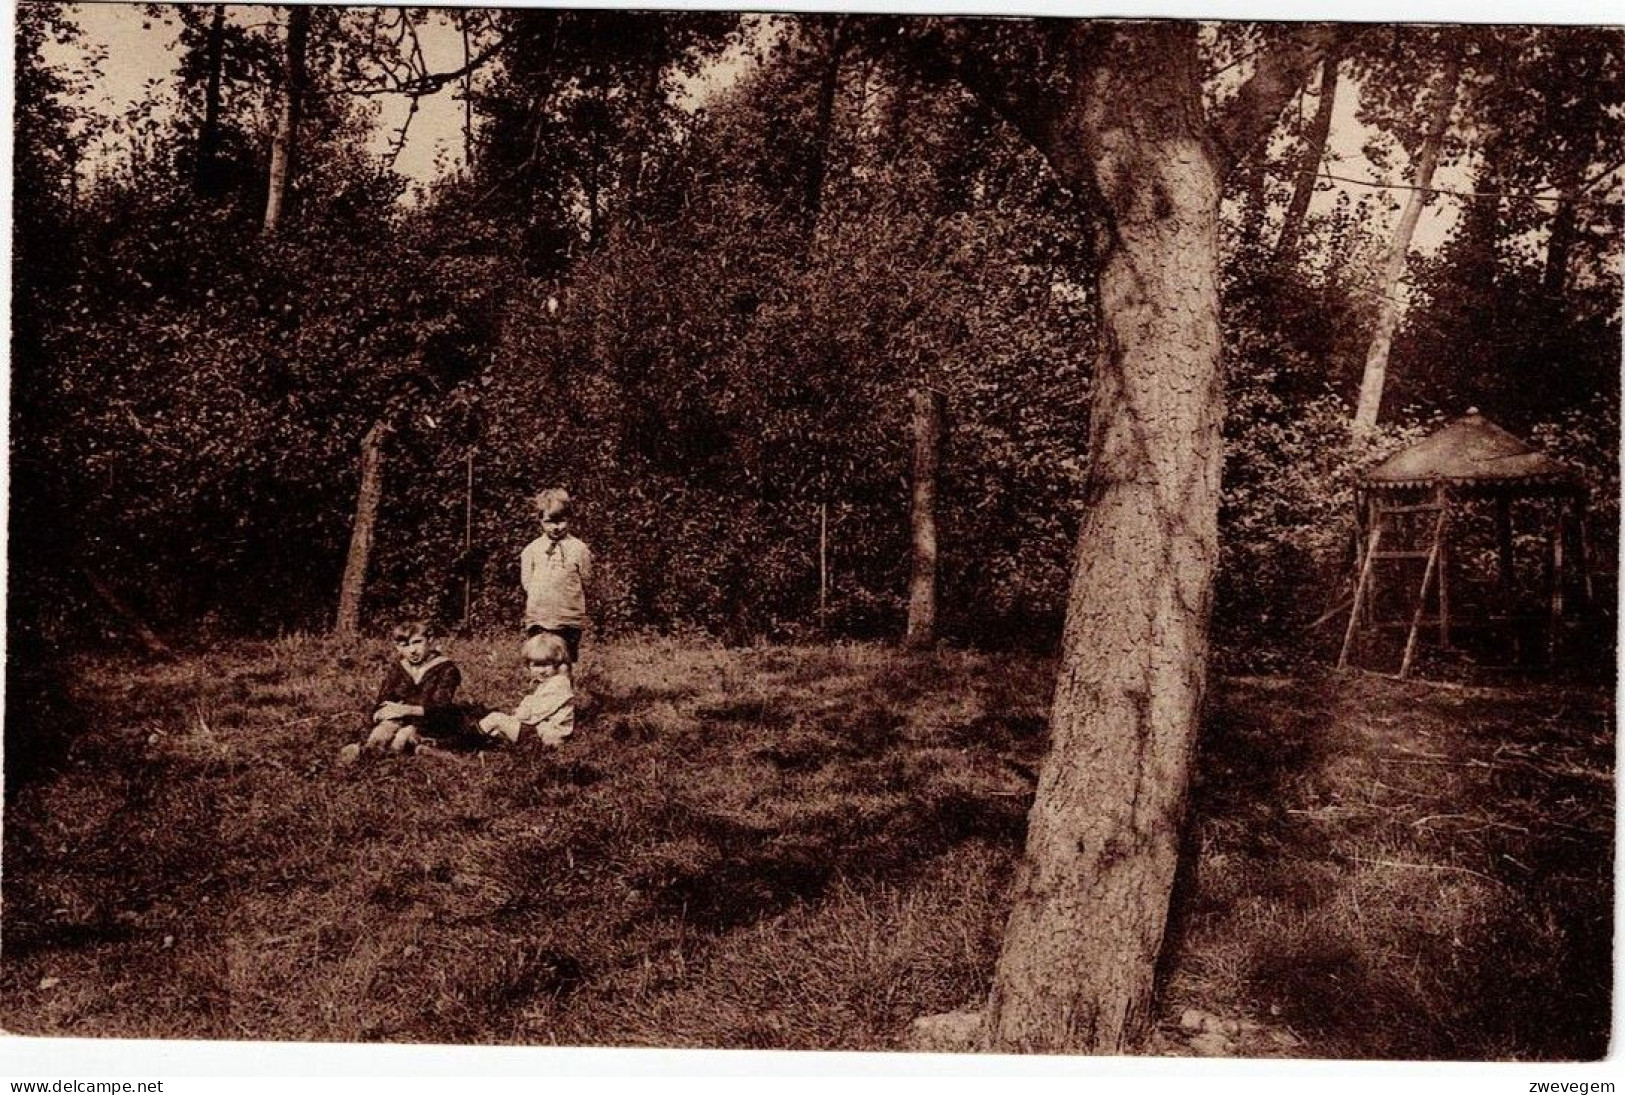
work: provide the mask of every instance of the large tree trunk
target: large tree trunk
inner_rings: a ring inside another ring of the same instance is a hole
[[[1118,1053],[1137,1041],[1150,1015],[1152,973],[1164,932],[1205,679],[1208,625],[1216,565],[1222,417],[1217,234],[1221,171],[1202,132],[1195,40],[1188,28],[1158,23],[1115,32],[1067,106],[1052,163],[1063,176],[1081,176],[1106,205],[1098,274],[1102,328],[1090,432],[1088,505],[1077,545],[1046,759],[1040,774],[1026,846],[983,1028],[987,1048],[997,1051]]]
[[[1054,64],[1031,82],[1012,79],[1008,57],[960,40],[947,62],[960,80],[1044,154],[1061,183],[1082,195],[1096,215],[1100,333],[1093,382],[1086,514],[1079,534],[1050,724],[1051,742],[1039,778],[1004,941],[976,1042],[991,1051],[1115,1053],[1134,1046],[1148,1024],[1155,964],[1165,929],[1206,675],[1207,631],[1216,570],[1223,397],[1220,363],[1218,240],[1220,188],[1227,173],[1261,140],[1338,32],[1330,25],[1306,26],[1259,54],[1253,73],[1211,122],[1204,115],[1196,26],[1189,23],[1078,22],[1043,33]],[[948,1040],[963,1045],[959,1023],[921,1025],[954,1030]]]
[[[1461,70],[1459,60],[1452,59],[1441,72],[1435,86],[1433,107],[1418,155],[1413,186],[1388,253],[1377,321],[1366,359],[1353,425],[1355,436],[1370,432],[1376,425],[1386,382],[1387,366],[1393,339],[1401,315],[1397,295],[1406,268],[1411,241],[1422,210],[1431,196],[1429,190],[1452,112],[1458,96]]]
[[[360,457],[360,479],[351,539],[342,580],[334,633],[345,636],[353,635],[359,631],[360,612],[372,550],[377,517],[382,495],[382,456],[383,440],[389,428],[381,421],[374,424],[362,438]]]
[[[941,393],[921,388],[913,393],[914,415],[914,448],[911,517],[912,558],[909,605],[904,644],[910,647],[930,646],[936,638],[937,552],[936,508],[937,483],[944,429],[944,401]]]
[[[1287,262],[1295,255],[1302,230],[1314,192],[1317,176],[1326,151],[1335,106],[1340,62],[1340,57],[1335,50],[1322,59],[1316,114],[1305,137],[1305,147],[1294,184],[1293,196],[1287,209],[1275,252],[1275,261],[1279,264]]]
[[[289,8],[284,59],[284,83],[281,107],[271,146],[267,200],[263,222],[263,232],[268,234],[276,231],[283,219],[297,145],[297,134],[301,111],[305,70],[305,49],[309,30],[311,8],[303,6]]]

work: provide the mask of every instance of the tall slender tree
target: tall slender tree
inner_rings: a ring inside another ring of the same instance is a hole
[[[218,172],[222,86],[224,63],[226,5],[217,3],[213,7],[205,48],[205,107],[198,138],[193,180],[195,190],[202,196],[213,196],[219,188]]]
[[[1340,66],[1342,61],[1341,52],[1334,47],[1321,61],[1315,116],[1303,138],[1304,145],[1293,181],[1292,197],[1285,212],[1275,251],[1276,264],[1288,262],[1296,252],[1322,165],[1325,159],[1336,105]]]
[[[298,149],[298,137],[306,80],[306,51],[311,23],[311,8],[302,5],[287,9],[280,107],[270,149],[267,196],[262,229],[267,235],[276,232],[283,218]]]
[[[1422,212],[1432,195],[1431,186],[1460,90],[1463,69],[1458,55],[1451,53],[1432,82],[1428,121],[1417,152],[1411,187],[1385,261],[1383,279],[1378,288],[1379,304],[1375,328],[1367,352],[1352,426],[1356,436],[1370,432],[1376,425],[1383,397],[1392,342],[1401,314],[1400,288],[1407,266],[1414,233]]]
[[[913,393],[914,454],[912,468],[910,589],[905,644],[914,647],[928,647],[936,641],[937,563],[938,559],[937,512],[938,479],[944,430],[944,399],[940,392],[922,388]]]
[[[807,164],[802,202],[805,231],[809,241],[815,236],[824,197],[824,185],[831,154],[831,145],[835,131],[835,106],[842,73],[842,62],[850,44],[847,16],[834,16],[823,25],[819,42],[822,52],[821,62],[818,66],[818,87],[813,132],[807,151]]]

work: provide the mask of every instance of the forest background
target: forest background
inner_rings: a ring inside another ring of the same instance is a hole
[[[53,835],[96,810],[42,810],[8,837],[8,881],[39,897],[7,932],[34,932],[37,962],[57,941],[136,940],[118,918],[140,921],[159,953],[175,938],[212,938],[183,888],[204,873],[252,904],[258,869],[356,905],[293,854],[201,873],[193,817],[374,806],[392,817],[419,809],[371,794],[429,773],[381,768],[362,795],[334,794],[321,759],[356,707],[353,656],[297,633],[370,629],[381,617],[418,610],[500,635],[517,610],[512,551],[533,533],[525,501],[537,485],[564,481],[587,503],[580,526],[604,561],[598,617],[604,634],[658,630],[678,637],[605,644],[606,655],[658,654],[661,669],[607,678],[596,743],[607,768],[686,773],[669,763],[690,744],[777,787],[825,786],[828,755],[863,759],[851,776],[870,795],[879,773],[868,761],[903,724],[851,713],[897,693],[930,660],[943,687],[986,679],[1005,721],[950,719],[955,749],[929,735],[932,763],[971,764],[999,727],[1031,744],[1044,721],[1043,659],[938,649],[895,671],[858,678],[852,701],[800,739],[766,717],[767,704],[699,703],[695,728],[636,712],[655,703],[648,684],[696,658],[808,660],[792,677],[827,687],[844,658],[886,664],[876,643],[770,649],[757,640],[894,639],[903,629],[909,553],[910,395],[943,396],[941,634],[955,646],[1048,648],[1056,637],[1076,528],[1112,463],[1082,468],[1090,404],[1111,408],[1112,334],[1132,338],[1123,312],[1094,299],[1112,272],[1096,230],[1133,228],[1109,195],[1072,193],[993,112],[1003,103],[982,62],[1019,84],[1048,72],[1032,23],[732,14],[295,8],[132,8],[175,29],[179,68],[120,119],[86,110],[100,66],[66,63],[77,15],[52,4],[19,11],[7,774],[10,791],[51,739],[73,734],[81,706],[51,703],[50,691],[141,693],[168,672],[187,678],[165,718],[117,700],[34,802],[112,802],[93,835],[106,860]],[[1315,658],[1345,570],[1351,479],[1366,461],[1471,405],[1572,462],[1589,478],[1603,561],[1617,526],[1621,41],[1616,30],[1558,27],[1347,27],[1308,35],[1329,51],[1262,157],[1233,170],[1222,224],[1228,410],[1218,669],[1244,689],[1290,679],[1235,676]],[[1404,907],[1444,909],[1430,927],[1459,970],[1461,932],[1471,922],[1490,946],[1455,999],[1542,1028],[1540,1012],[1473,989],[1520,941],[1549,944],[1559,969],[1593,971],[1611,909],[1599,872],[1545,885],[1568,860],[1519,847],[1503,855],[1539,900],[1419,901],[1411,884],[1387,891]],[[1282,59],[1283,27],[1210,23],[1199,38],[1153,27],[1139,40],[1212,73],[1203,91],[1215,117]],[[396,167],[409,133],[379,152],[374,103],[411,107],[438,93],[462,104],[461,165],[416,191]],[[1231,723],[1276,752],[1197,773],[1290,773],[1304,797],[1268,791],[1283,818],[1322,802],[1321,774],[1253,703]],[[717,917],[751,911],[733,884],[742,868],[728,841],[691,841],[658,893],[730,895]],[[1376,868],[1432,869],[1410,858],[1451,799],[1412,818],[1373,800],[1371,814],[1397,822],[1404,854],[1357,844],[1345,857]],[[258,686],[292,684],[226,751],[255,749],[266,761],[229,786],[212,726],[235,726]],[[1453,209],[1447,235],[1412,253],[1392,214],[1424,193]],[[590,763],[503,757],[520,778],[493,787],[583,786],[600,779]],[[1344,697],[1409,742],[1422,733],[1422,706],[1396,689],[1395,709]],[[531,970],[467,953],[467,968],[509,979],[474,994],[533,996]],[[778,881],[758,912],[819,889],[827,875],[756,863]],[[1523,1039],[1468,1040],[1445,1028],[1422,1048],[1522,1055]],[[112,681],[105,648],[188,649]],[[26,998],[59,1015],[55,969],[10,971]],[[679,800],[667,787],[603,780],[600,804]],[[203,746],[196,780],[152,779],[151,759]],[[883,816],[935,824],[919,784],[897,789]],[[371,856],[367,824],[325,826],[339,858]],[[1543,717],[1496,709],[1544,751],[1567,744]],[[726,803],[760,796],[728,763],[703,768]],[[679,817],[684,836],[736,832],[729,810]],[[1588,751],[1611,748],[1611,704],[1584,712]],[[1357,735],[1325,732],[1326,718],[1289,692],[1319,748]],[[1214,828],[1265,832],[1227,802],[1203,815]],[[1601,864],[1612,819],[1587,817],[1588,865]],[[1224,843],[1205,844],[1209,896],[1225,891]],[[1346,181],[1351,141],[1379,172],[1376,186]],[[484,826],[479,789],[436,805]],[[419,47],[450,32],[462,48],[449,70]],[[866,846],[828,825],[825,865]],[[1358,946],[1328,982],[1348,992],[1343,972],[1391,953]],[[731,719],[772,740],[743,744],[709,732]],[[1590,653],[1611,669],[1613,624],[1605,615]],[[697,96],[722,59],[760,55]],[[1292,875],[1301,863],[1260,838],[1261,856]],[[1010,837],[1021,789],[995,789]],[[949,795],[944,821],[990,816]],[[275,828],[322,859],[322,835]],[[632,907],[625,922],[657,933],[671,925]],[[267,670],[231,660],[304,652]],[[235,946],[245,905],[221,902]],[[1597,988],[1564,972],[1524,979]],[[1317,992],[1315,975],[1266,982]],[[1094,54],[1100,70],[1122,69],[1122,53]]]
[[[697,631],[728,641],[901,635],[909,583],[909,392],[925,388],[946,397],[939,510],[941,635],[964,644],[1045,648],[1057,638],[1083,492],[1093,314],[1091,253],[1078,203],[986,108],[907,47],[927,22],[877,16],[742,17],[740,13],[326,8],[142,7],[178,33],[173,81],[111,121],[85,106],[114,55],[63,63],[78,30],[70,6],[26,2],[17,13],[9,664],[112,631],[170,643],[321,629],[421,611],[470,629],[509,625],[518,609],[516,549],[534,534],[527,499],[541,485],[565,483],[584,504],[578,527],[603,560],[593,613],[600,631]],[[1372,457],[1471,407],[1577,465],[1591,485],[1597,559],[1616,557],[1622,41],[1602,27],[1382,27],[1358,28],[1230,187],[1223,227],[1229,410],[1216,645],[1221,668],[1277,667],[1318,651],[1310,625],[1330,604],[1349,558],[1353,475]],[[393,168],[404,136],[377,154],[376,103],[452,94],[464,115],[459,163],[423,188]],[[1452,182],[1450,233],[1385,281],[1395,210],[1408,199],[1447,68],[1458,88],[1435,152]],[[1361,371],[1385,302],[1401,308],[1379,428],[1349,441]],[[1206,47],[1243,69],[1268,27],[1215,23]],[[1346,186],[1337,156],[1352,140],[1386,184]],[[358,577],[352,531],[374,487],[377,521]],[[420,45],[431,31],[465,51],[450,69],[430,66]],[[1358,102],[1352,135],[1320,107],[1340,95]],[[726,55],[737,78],[699,97],[694,87]],[[348,561],[352,604],[338,603]]]

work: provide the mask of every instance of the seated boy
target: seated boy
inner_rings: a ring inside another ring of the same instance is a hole
[[[392,630],[391,639],[397,659],[388,665],[377,692],[372,715],[372,726],[364,746],[352,745],[341,751],[341,762],[352,763],[363,749],[408,754],[429,740],[426,736],[455,733],[461,714],[454,701],[461,679],[460,669],[443,653],[441,631],[430,621],[415,619],[402,622]]]

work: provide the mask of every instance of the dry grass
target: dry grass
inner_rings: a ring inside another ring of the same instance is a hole
[[[1611,697],[1601,688],[1534,686],[1517,689],[1442,687],[1353,676],[1312,682],[1233,681],[1223,690],[1206,737],[1195,804],[1201,855],[1181,908],[1185,932],[1170,995],[1238,1001],[1244,1013],[1273,1020],[1298,1037],[1293,1051],[1319,1056],[1447,1059],[1596,1058],[1606,1053],[1612,987],[1613,717]]]
[[[863,647],[726,649],[646,639],[589,650],[590,712],[570,745],[336,766],[337,749],[354,738],[377,670],[374,650],[296,637],[130,671],[88,661],[62,665],[45,701],[11,709],[73,729],[59,765],[18,789],[6,812],[0,1022],[15,1032],[76,1035],[870,1050],[894,1048],[911,1017],[974,1004],[986,988],[1043,733],[1051,667],[1039,659]],[[1611,978],[1612,706],[1600,689],[1441,690],[1356,677],[1328,681],[1239,680],[1220,684],[1194,795],[1191,870],[1180,886],[1157,1051],[1182,1052],[1172,1021],[1188,1006],[1249,1021],[1241,1052],[1349,1057],[1594,1057],[1605,1050]],[[456,649],[471,698],[510,704],[519,691],[505,643],[469,640]]]

